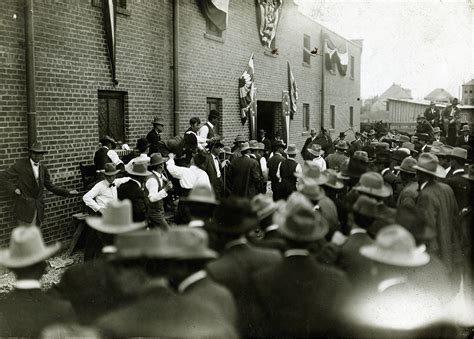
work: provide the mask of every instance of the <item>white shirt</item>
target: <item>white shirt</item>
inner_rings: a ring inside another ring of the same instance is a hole
[[[220,178],[221,176],[221,172],[219,166],[219,161],[218,157],[213,154],[211,154],[211,155],[213,159],[215,168],[216,168],[216,172],[217,178]]]
[[[299,256],[309,256],[309,251],[304,249],[290,249],[284,252],[284,257]]]
[[[169,159],[166,163],[167,168],[171,175],[175,178],[180,180],[180,184],[182,188],[187,189],[191,189],[198,185],[202,185],[211,188],[209,178],[206,172],[194,165],[191,165],[189,168],[187,167],[176,166],[174,160],[175,159]]]
[[[130,160],[128,164],[125,167],[126,170],[131,170],[133,166],[134,163],[139,162],[146,162],[148,165],[150,162],[150,157],[146,154],[140,154],[140,155]]]
[[[110,187],[111,184],[105,179],[99,182],[88,192],[83,196],[83,200],[86,206],[90,208],[95,212],[96,212],[104,208],[112,201],[117,201],[117,187],[124,183],[130,180],[129,176],[125,178],[118,178],[113,181],[114,186]]]
[[[205,139],[203,144],[206,145],[206,140],[208,139],[209,127],[206,125],[208,124],[212,128],[214,128],[214,125],[209,122],[206,124],[202,125],[199,129],[197,133],[197,137],[198,136],[204,139]],[[199,142],[199,139],[198,140]]]
[[[194,273],[189,276],[182,281],[179,285],[177,289],[179,293],[184,293],[187,288],[193,284],[206,278],[208,273],[204,270],[200,270],[200,271]]]
[[[157,176],[150,176],[146,182],[146,187],[149,193],[148,196],[150,202],[155,202],[159,201],[168,196],[167,192],[163,187],[165,186],[167,179],[160,173],[156,171],[151,171]],[[158,182],[156,177],[158,177],[159,182]],[[159,190],[158,191],[159,187],[163,188]]]
[[[315,158],[314,159],[310,161],[321,169],[321,171],[322,171],[326,170],[327,166],[326,167],[326,162],[324,158],[320,156],[321,157]]]
[[[109,147],[104,146],[102,146],[108,150],[107,155],[115,165],[117,165],[123,163],[123,162],[119,157],[117,153],[113,150],[111,150],[107,148]]]
[[[25,279],[21,280],[21,279],[15,281],[14,286],[17,289],[40,289],[41,287],[40,281],[33,279]]]
[[[260,159],[260,165],[262,172],[263,175],[265,180],[268,180],[268,171],[266,158],[262,156]]]
[[[36,163],[38,165],[35,165],[35,162],[30,158],[30,164],[31,164],[34,176],[37,181],[39,180],[39,163]]]

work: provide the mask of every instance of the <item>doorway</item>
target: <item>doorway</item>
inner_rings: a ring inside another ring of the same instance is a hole
[[[266,132],[266,138],[272,141],[275,134],[275,132],[279,131],[281,136],[283,132],[282,125],[282,114],[281,112],[282,106],[281,102],[261,101],[257,101],[257,131],[263,128]]]

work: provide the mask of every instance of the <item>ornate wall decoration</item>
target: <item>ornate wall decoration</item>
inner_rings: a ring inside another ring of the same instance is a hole
[[[278,24],[280,17],[281,11],[283,4],[283,0],[257,0],[258,23],[260,38],[262,43],[265,47],[270,48],[272,42],[275,37]]]

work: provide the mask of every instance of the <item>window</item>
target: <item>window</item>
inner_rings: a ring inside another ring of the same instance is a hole
[[[354,79],[355,69],[354,70],[355,66],[355,60],[354,56],[351,56],[350,59],[350,73],[351,79]]]
[[[303,131],[307,131],[309,130],[310,122],[310,105],[304,103],[303,106]]]
[[[472,93],[472,90],[470,90],[469,93]]]
[[[335,105],[330,105],[330,114],[331,124],[331,128],[334,129],[335,127]]]
[[[124,9],[127,9],[127,0],[118,0],[117,2],[117,6]]]
[[[311,53],[310,54],[311,46],[311,39],[309,35],[304,34],[304,42],[303,59],[303,63],[309,65],[310,65]]]
[[[118,141],[125,142],[125,128],[124,105],[125,92],[105,91],[98,91],[98,118],[99,136],[108,135]]]
[[[214,131],[216,134],[220,134],[220,130],[222,129],[222,115],[223,117],[222,110],[222,99],[220,98],[209,98],[208,96],[207,101],[207,114],[208,116],[211,110],[216,110],[220,113],[219,126],[214,126]],[[207,115],[206,118],[207,120]]]
[[[213,36],[217,37],[222,38],[222,33],[223,31],[221,30],[213,23],[208,19],[206,19],[206,33]]]
[[[387,101],[386,104],[386,111],[389,111],[389,101]]]
[[[350,127],[353,127],[354,125],[353,108],[351,105],[349,108],[349,121]]]

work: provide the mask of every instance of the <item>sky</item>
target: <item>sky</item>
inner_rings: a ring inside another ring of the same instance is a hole
[[[361,97],[365,99],[381,94],[394,83],[412,90],[412,96],[416,99],[421,99],[435,88],[444,88],[455,97],[459,97],[460,85],[474,78],[474,0],[469,6],[469,0],[452,0],[448,1],[432,0],[415,1],[411,0],[295,0],[300,10],[325,26],[348,39],[363,39],[363,48],[361,64]]]

